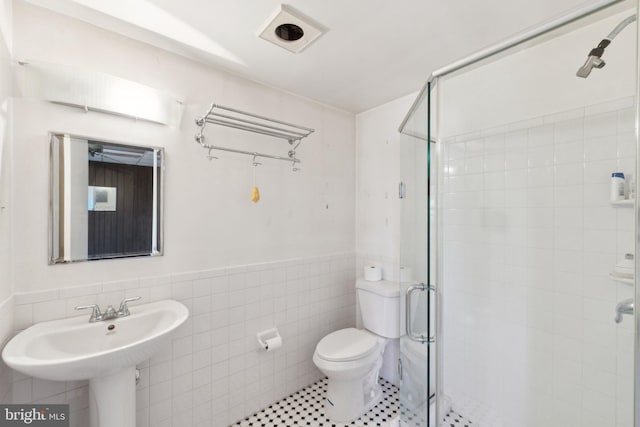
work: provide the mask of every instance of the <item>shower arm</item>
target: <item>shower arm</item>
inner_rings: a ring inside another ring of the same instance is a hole
[[[589,55],[594,56],[601,57],[604,52],[604,50],[619,33],[626,27],[630,24],[636,21],[637,17],[635,14],[626,18],[617,25],[599,44],[596,48],[591,51]]]
[[[625,27],[634,22],[637,20],[637,16],[635,14],[626,18],[617,25],[609,34],[606,38],[610,41],[614,39]]]
[[[594,56],[600,58],[604,54],[604,50],[619,33],[630,24],[636,21],[637,17],[635,14],[626,18],[617,25],[598,45],[598,46],[590,51],[589,56]]]

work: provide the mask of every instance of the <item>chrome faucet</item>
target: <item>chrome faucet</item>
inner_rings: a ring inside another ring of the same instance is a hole
[[[633,298],[629,298],[620,302],[616,306],[616,314],[614,319],[616,323],[621,323],[623,319],[622,315],[625,314],[633,315],[634,311],[634,303]]]
[[[92,309],[92,313],[89,322],[92,323],[102,321],[111,320],[117,318],[129,316],[130,312],[126,303],[139,300],[142,298],[139,296],[135,296],[137,297],[126,298],[122,301],[120,305],[118,311],[110,304],[104,312],[101,311],[99,305],[95,304],[78,306],[75,307],[75,310]]]

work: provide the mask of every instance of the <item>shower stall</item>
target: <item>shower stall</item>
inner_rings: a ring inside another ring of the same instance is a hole
[[[638,39],[636,2],[602,1],[573,12],[435,72],[431,76],[400,126],[402,223],[401,261],[407,333],[401,338],[399,367],[402,426],[473,425],[483,427],[640,427],[640,405],[634,404],[640,389],[637,372],[640,316],[632,309],[639,290],[635,278],[638,242],[637,170],[638,144]],[[612,192],[613,173],[624,174],[624,193]]]

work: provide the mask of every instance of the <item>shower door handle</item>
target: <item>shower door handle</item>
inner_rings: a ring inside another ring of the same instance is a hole
[[[431,337],[427,337],[422,334],[416,334],[412,331],[411,322],[412,317],[411,312],[411,296],[413,292],[418,291],[422,291],[435,292],[435,288],[433,286],[422,284],[409,286],[406,291],[405,300],[405,325],[406,333],[407,337],[413,341],[423,343],[431,343],[435,342],[435,338]]]

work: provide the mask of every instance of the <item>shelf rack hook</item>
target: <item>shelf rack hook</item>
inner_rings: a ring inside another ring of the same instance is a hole
[[[295,156],[295,150],[292,155],[289,156],[292,158],[292,163],[291,168],[292,172],[296,172],[301,170],[298,166],[297,168],[297,163],[299,163],[299,161]]]

